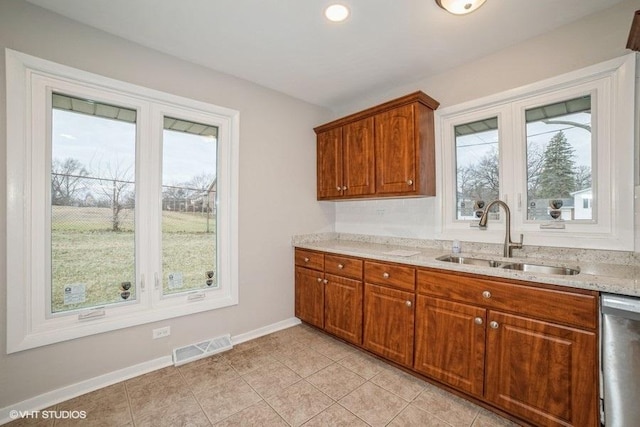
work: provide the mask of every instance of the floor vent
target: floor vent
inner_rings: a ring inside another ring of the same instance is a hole
[[[199,343],[177,348],[173,350],[173,358],[174,366],[178,366],[225,351],[232,349],[233,347],[229,334],[223,336],[207,340]]]

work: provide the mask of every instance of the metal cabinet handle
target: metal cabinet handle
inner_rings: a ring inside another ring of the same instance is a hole
[[[409,179],[408,181],[407,179],[407,183],[410,187],[411,186],[413,185],[413,180]]]
[[[491,328],[496,329],[500,326],[499,325],[498,322],[494,321],[491,321],[489,325]]]
[[[478,325],[482,325],[483,323],[483,319],[481,317],[477,317],[474,319],[474,323]]]
[[[384,272],[382,276],[383,276],[383,278],[387,279],[391,276],[390,275],[388,272]]]
[[[346,191],[348,189],[347,186],[343,186],[342,189],[344,191]]]
[[[307,263],[311,260],[307,257],[305,257],[304,260],[305,263]]]
[[[338,264],[338,268],[341,269],[345,268],[344,267],[344,265],[342,264]]]
[[[325,279],[323,280],[324,284],[327,284],[329,282],[327,281],[329,280]]]
[[[341,191],[342,188],[340,186],[336,186],[336,190],[339,191]]]
[[[322,280],[321,276],[320,278],[319,276],[317,279],[318,282],[321,282]]]
[[[406,306],[408,307],[412,307],[412,301],[408,300],[405,303]]]
[[[490,291],[484,291],[482,294],[483,297],[487,299],[491,298],[491,296],[492,296]]]

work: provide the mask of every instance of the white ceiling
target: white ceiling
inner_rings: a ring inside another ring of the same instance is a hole
[[[27,0],[32,3],[86,24],[165,53],[266,86],[314,104],[335,108],[350,102],[368,93],[411,83],[447,70],[561,26],[585,16],[615,5],[619,0],[489,0],[477,11],[465,16],[454,16],[439,8],[433,0],[344,0],[353,13],[344,23],[331,23],[323,17],[323,8],[336,1],[322,0]]]

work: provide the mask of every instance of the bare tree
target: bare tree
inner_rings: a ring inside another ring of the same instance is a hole
[[[87,177],[89,173],[79,160],[72,158],[67,158],[63,160],[57,159],[53,160],[51,170],[51,177],[52,205],[71,205],[78,193],[84,189],[83,178]]]
[[[133,179],[132,165],[125,167],[117,163],[113,167],[109,162],[105,168],[108,177],[100,178],[101,189],[102,193],[109,202],[111,209],[111,231],[121,231],[122,212],[126,208],[132,208],[134,204],[134,194],[132,188],[134,184]]]

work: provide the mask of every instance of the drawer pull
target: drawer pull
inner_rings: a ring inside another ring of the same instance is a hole
[[[326,284],[328,283],[328,280],[326,279],[325,278],[323,282],[325,283],[323,284]]]
[[[349,188],[347,186],[343,186],[342,189],[344,191],[345,191]]]
[[[482,294],[482,296],[486,299],[488,299],[492,297],[491,292],[487,291],[484,291]]]
[[[382,276],[383,276],[383,278],[387,279],[391,276],[390,275],[388,272],[384,272]]]
[[[413,180],[409,179],[408,181],[407,179],[407,183],[410,187],[411,186],[413,185]]]
[[[412,301],[408,300],[405,303],[406,306],[408,307],[412,307]]]
[[[495,321],[491,321],[489,325],[490,327],[494,329],[498,329],[499,326],[498,322]]]
[[[319,276],[317,279],[318,282],[321,282],[322,280],[321,276],[320,278]]]
[[[342,264],[338,264],[338,268],[341,269],[345,268],[344,267],[344,265]]]
[[[339,186],[337,186],[336,189],[337,191],[341,191],[343,189]]]
[[[307,257],[305,257],[304,260],[305,263],[307,263],[311,260]]]
[[[474,319],[474,323],[478,325],[482,325],[483,323],[483,319],[481,317],[477,317]]]

